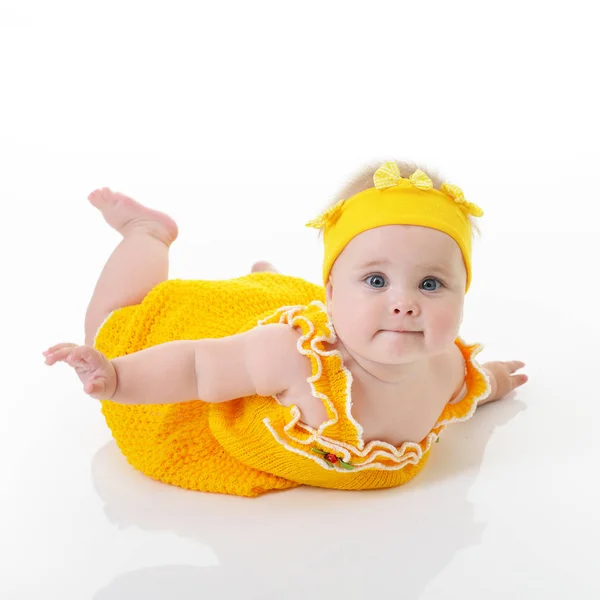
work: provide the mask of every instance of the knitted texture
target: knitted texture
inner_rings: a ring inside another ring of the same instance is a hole
[[[158,285],[148,293],[140,305],[126,307],[113,312],[99,329],[94,346],[110,359],[122,356],[165,342],[181,339],[195,339],[224,337],[256,327],[258,316],[286,305],[307,304],[316,299],[324,299],[324,288],[298,278],[268,273],[255,273],[236,279],[220,281],[170,280]],[[212,405],[200,401],[172,404],[128,405],[102,401],[102,412],[120,449],[131,465],[154,479],[189,489],[249,496],[256,496],[267,491],[297,487],[296,483],[247,467],[228,454],[214,439],[208,426],[208,411]]]
[[[337,489],[371,489],[397,486],[413,478],[424,465],[431,447],[447,424],[470,418],[479,400],[489,393],[489,381],[473,359],[481,348],[455,340],[465,358],[467,395],[459,402],[446,406],[432,431],[419,443],[408,442],[397,448],[384,442],[363,442],[361,426],[351,416],[351,374],[344,366],[339,353],[326,346],[336,338],[324,306],[324,289],[301,279],[271,273],[257,273],[229,281],[194,281],[172,280],[160,284],[149,293],[140,305],[117,310],[107,319],[96,336],[95,346],[111,359],[157,344],[179,339],[217,338],[275,323],[285,323],[302,331],[297,349],[311,361],[312,373],[310,379],[313,395],[323,401],[329,419],[316,430],[302,423],[300,410],[295,406],[283,407],[275,398],[255,395],[226,402],[209,404],[201,401],[159,405],[125,405],[103,400],[102,411],[120,449],[134,467],[158,480],[189,489],[249,496],[304,484]]]

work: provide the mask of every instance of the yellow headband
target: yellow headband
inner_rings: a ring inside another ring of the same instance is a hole
[[[337,203],[325,211],[316,219],[309,222],[305,226],[323,230],[325,253],[323,268],[323,282],[327,284],[332,266],[339,255],[353,238],[364,231],[387,225],[414,225],[432,228],[444,232],[453,238],[461,249],[467,273],[466,292],[469,288],[471,280],[471,226],[468,216],[483,217],[483,211],[477,206],[466,201],[460,187],[444,182],[439,190],[433,189],[432,180],[418,168],[408,179],[402,178],[396,162],[386,162],[374,173],[373,180],[375,186]]]

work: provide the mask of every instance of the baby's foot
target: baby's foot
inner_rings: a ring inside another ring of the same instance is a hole
[[[269,272],[278,273],[277,269],[270,263],[266,261],[261,261],[254,263],[251,269],[251,273],[264,272]]]
[[[167,215],[144,206],[131,198],[117,192],[113,192],[108,187],[96,190],[89,194],[88,199],[90,203],[101,211],[106,222],[124,236],[134,230],[143,230],[159,239],[168,246],[177,238],[178,228],[175,222]]]

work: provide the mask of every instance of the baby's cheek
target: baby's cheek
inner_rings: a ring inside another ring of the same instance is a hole
[[[337,317],[347,323],[354,323],[354,325],[362,319],[363,319],[368,308],[365,303],[354,297],[350,293],[346,293],[335,299],[334,305],[334,309]]]
[[[376,328],[372,309],[358,298],[354,298],[350,295],[344,297],[343,302],[335,302],[333,310],[334,323],[337,335],[347,347],[357,350],[363,347],[372,337],[374,328]]]
[[[353,340],[363,338],[365,334],[365,330],[369,328],[369,313],[358,304],[348,304],[340,308],[338,314],[339,320],[337,324],[341,326],[346,337]]]
[[[352,304],[344,300],[340,300],[336,299],[332,304],[332,318],[338,335],[346,334],[348,328],[352,329],[352,325],[356,318],[356,314],[352,308]]]
[[[437,342],[442,345],[452,343],[458,335],[460,327],[461,313],[453,307],[450,307],[446,310],[442,310],[433,315],[431,322],[430,320],[431,329]]]

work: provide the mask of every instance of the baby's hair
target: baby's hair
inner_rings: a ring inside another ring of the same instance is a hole
[[[349,198],[360,192],[373,187],[373,175],[381,165],[383,161],[378,162],[371,162],[363,166],[359,171],[354,174],[346,184],[335,196],[331,201],[326,208],[332,206],[340,200]],[[409,161],[392,161],[396,163],[403,178],[409,178],[418,168],[426,173],[432,181],[434,189],[439,189],[446,179],[440,176],[436,170],[426,166],[420,166],[413,162]],[[473,217],[469,215],[469,219],[474,233],[482,234]]]

